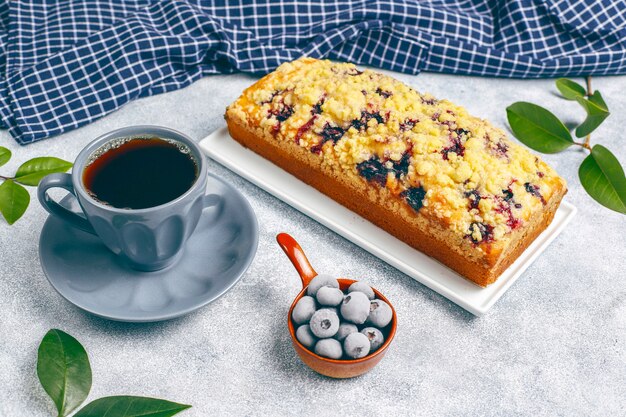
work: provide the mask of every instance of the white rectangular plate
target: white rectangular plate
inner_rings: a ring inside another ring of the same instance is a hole
[[[556,237],[573,217],[578,209],[566,202],[562,202],[551,224],[499,278],[495,283],[485,288],[478,287],[444,265],[414,249],[391,235],[265,159],[242,146],[231,138],[225,127],[214,132],[199,143],[208,156],[231,170],[356,244],[472,313],[478,316],[484,315],[505,292]]]

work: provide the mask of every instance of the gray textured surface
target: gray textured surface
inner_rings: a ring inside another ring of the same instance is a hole
[[[626,218],[603,208],[588,198],[577,180],[577,168],[585,153],[574,149],[546,159],[568,180],[570,191],[566,198],[580,209],[577,217],[483,319],[475,317],[216,164],[211,162],[209,169],[235,185],[249,199],[259,218],[261,235],[258,255],[241,282],[218,302],[186,317],[163,323],[136,325],[111,322],[86,315],[59,297],[47,282],[38,264],[37,242],[46,214],[35,201],[23,219],[11,227],[0,220],[0,416],[53,416],[53,406],[38,384],[35,372],[36,348],[48,328],[57,327],[74,335],[86,346],[92,361],[94,381],[90,399],[116,394],[157,396],[194,405],[184,416],[232,415],[528,415],[626,415]],[[373,372],[352,380],[337,381],[318,376],[300,362],[291,345],[285,324],[287,310],[300,285],[297,275],[274,241],[275,234],[284,230],[298,238],[318,271],[370,281],[394,303],[399,316],[398,335],[386,357]],[[222,111],[254,79],[240,75],[208,77],[184,90],[131,103],[108,117],[71,133],[20,149],[5,131],[0,132],[0,144],[15,151],[14,159],[0,171],[10,171],[29,157],[48,154],[72,160],[84,145],[106,131],[127,125],[145,123],[162,124],[182,131],[199,140],[223,124]],[[505,127],[505,106],[521,99],[542,103],[571,121],[581,121],[584,113],[575,104],[557,99],[552,81],[501,80],[424,74],[417,76],[397,76],[417,88],[465,105],[471,112]],[[592,139],[609,146],[625,164],[626,77],[595,79],[613,113]]]

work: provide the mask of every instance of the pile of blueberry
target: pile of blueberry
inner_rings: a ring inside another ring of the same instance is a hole
[[[392,309],[386,302],[375,298],[375,294],[370,286],[362,282],[353,283],[345,294],[340,288],[337,280],[329,275],[317,275],[309,284],[306,294],[296,304],[292,313],[292,319],[297,328],[296,337],[304,346],[321,356],[334,359],[356,359],[364,357],[378,349],[385,340],[382,331],[392,321]]]

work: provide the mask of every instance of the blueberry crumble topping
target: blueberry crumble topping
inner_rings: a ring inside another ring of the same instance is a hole
[[[543,205],[547,204],[546,203],[546,202],[539,190],[539,188],[537,185],[531,184],[527,181],[524,185],[526,191],[532,195],[540,199]]]
[[[503,200],[512,205],[516,208],[519,209],[523,206],[522,205],[514,201],[514,196],[513,192],[510,187],[502,190],[503,196]]]
[[[512,201],[514,196],[512,190],[509,188],[507,189],[502,190],[504,200],[508,202]]]
[[[493,241],[493,226],[480,222],[472,222],[469,227],[469,234],[465,236],[470,239],[474,244],[484,243],[488,243]],[[480,236],[480,240],[475,237],[476,233]]]
[[[464,193],[465,197],[467,197],[469,201],[469,205],[470,209],[478,209],[480,200],[481,200],[481,196],[477,190],[472,190]]]
[[[357,164],[357,169],[360,175],[361,175],[367,180],[376,182],[384,186],[386,182],[387,178],[387,174],[388,170],[380,160],[376,157],[373,157],[370,159]]]
[[[311,114],[316,115],[316,114],[320,114],[323,112],[322,107],[323,103],[324,104],[326,98],[325,94],[313,107],[311,111]]]
[[[410,163],[411,156],[410,149],[405,152],[399,161],[389,161],[385,163],[375,156],[367,160],[357,164],[357,170],[359,174],[369,181],[373,181],[383,186],[386,184],[388,173],[392,173],[398,179],[407,174]]]
[[[358,130],[362,130],[366,129],[368,124],[369,120],[374,119],[380,124],[384,124],[385,122],[384,118],[381,116],[380,112],[373,112],[361,111],[361,118],[352,120],[351,125]]]
[[[418,123],[418,119],[416,119],[409,118],[404,121],[400,123],[399,128],[402,131],[407,131],[412,130],[414,126]]]
[[[384,98],[388,98],[392,96],[394,94],[391,92],[383,90],[379,87],[380,88],[377,88],[375,92]]]
[[[275,90],[277,91],[273,91],[269,99],[264,101],[261,101],[260,104],[262,105],[272,103],[275,97],[279,96],[285,91],[283,90]]]
[[[283,104],[277,109],[273,109],[269,111],[270,115],[273,115],[281,123],[288,119],[293,113],[294,111],[293,106],[288,106]]]
[[[499,199],[499,203],[495,210],[497,212],[506,215],[507,218],[506,223],[512,231],[522,225],[522,221],[514,216],[512,212],[512,203],[502,199],[498,198]]]
[[[501,141],[498,141],[498,142],[495,147],[495,153],[499,156],[506,158],[508,157],[508,145]]]
[[[335,143],[340,140],[344,133],[343,129],[337,126],[332,126],[327,122],[321,133],[324,141],[332,140]]]
[[[276,77],[271,76],[256,89],[247,90],[241,103],[230,107],[228,117],[258,126],[279,140],[295,140],[297,145],[340,167],[337,173],[344,172],[385,188],[388,194],[404,201],[419,213],[438,219],[460,238],[469,238],[477,247],[502,241],[505,245],[511,231],[528,222],[541,208],[538,199],[544,204],[563,188],[563,182],[545,163],[516,144],[508,141],[505,133],[486,122],[470,115],[460,106],[425,95],[384,75],[367,70],[363,72],[348,64],[341,64],[305,59],[281,66]],[[486,247],[479,250],[488,252],[492,250]]]
[[[455,153],[459,156],[464,156],[465,150],[465,148],[460,137],[456,136],[457,137],[451,137],[452,145],[447,147],[442,150],[442,156],[444,160],[448,160],[448,155],[451,151]]]
[[[419,186],[420,187],[412,187],[401,193],[401,196],[405,198],[407,202],[415,211],[419,211],[423,206],[423,202],[425,195],[426,197],[426,192],[423,187]]]
[[[411,153],[408,151],[406,151],[400,160],[393,163],[392,171],[394,171],[396,178],[400,178],[403,175],[407,175],[410,163]]]
[[[306,132],[310,130],[314,123],[317,117],[317,115],[313,115],[306,123],[299,128],[295,136],[295,140],[296,144],[299,144],[301,138]]]
[[[343,129],[337,126],[331,126],[330,123],[326,123],[321,133],[320,134],[322,138],[321,142],[317,145],[316,145],[311,148],[311,152],[316,153],[321,153],[322,147],[327,141],[331,141],[335,143],[341,139],[344,133]]]
[[[459,128],[455,130],[455,132],[459,138],[460,137],[463,136],[467,138],[468,136],[469,138],[470,133],[469,131],[461,128]]]

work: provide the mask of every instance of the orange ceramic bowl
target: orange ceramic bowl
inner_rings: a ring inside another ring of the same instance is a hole
[[[288,234],[282,233],[277,236],[277,241],[289,258],[300,275],[303,284],[303,288],[293,302],[288,314],[288,327],[294,348],[303,362],[313,370],[323,375],[335,378],[351,378],[364,374],[376,366],[385,355],[395,336],[397,325],[397,315],[391,303],[377,290],[373,288],[377,298],[386,302],[392,309],[392,319],[389,325],[381,330],[385,338],[383,345],[374,352],[365,357],[358,359],[345,360],[341,359],[337,360],[319,356],[300,343],[296,337],[296,328],[291,318],[293,310],[296,304],[306,293],[306,289],[309,283],[317,274],[313,269],[298,243]],[[355,280],[339,278],[338,281],[342,290],[346,291]]]

